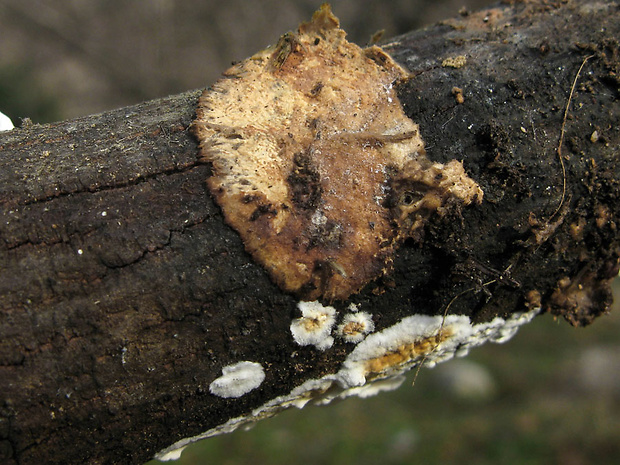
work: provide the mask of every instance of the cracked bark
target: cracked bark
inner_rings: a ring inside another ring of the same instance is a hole
[[[200,91],[194,91],[90,117],[48,125],[31,125],[0,135],[0,456],[3,463],[141,463],[176,440],[199,433],[244,414],[306,381],[336,371],[352,347],[340,342],[324,353],[295,346],[288,327],[297,314],[295,297],[281,292],[247,255],[237,234],[225,225],[205,186],[210,167],[196,162],[197,144],[188,131]],[[520,311],[540,300],[543,308],[581,326],[607,310],[610,300],[608,281],[617,274],[619,248],[616,227],[620,218],[618,148],[620,11],[614,2],[522,2],[459,18],[396,39],[385,47],[414,77],[398,90],[407,114],[420,125],[430,158],[443,163],[457,157],[486,193],[484,203],[427,225],[422,243],[403,243],[390,276],[369,285],[352,299],[372,311],[379,331],[411,313],[441,314],[449,303],[450,314],[466,314],[478,323]],[[262,387],[238,399],[221,399],[208,394],[208,386],[226,364],[250,358],[270,367]],[[557,151],[568,95],[578,77],[565,128],[563,153],[566,172],[566,196],[561,208],[563,177]],[[463,67],[451,67],[445,58],[467,57]],[[578,68],[590,56],[579,75]]]

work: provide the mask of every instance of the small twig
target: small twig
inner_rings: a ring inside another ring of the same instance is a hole
[[[557,150],[558,157],[561,163],[563,182],[561,199],[559,205],[549,219],[550,222],[561,209],[565,201],[567,184],[566,169],[562,154],[562,148],[565,132],[566,123],[569,110],[572,99],[580,73],[588,60],[595,55],[590,55],[585,57],[574,78],[564,113],[559,142]]]

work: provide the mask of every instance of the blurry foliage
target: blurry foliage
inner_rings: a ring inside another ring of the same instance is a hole
[[[52,121],[60,118],[57,102],[54,97],[39,87],[33,75],[31,67],[24,65],[8,65],[0,68],[0,111],[11,118],[14,125],[19,125],[20,119],[28,117],[35,121]]]
[[[14,102],[8,112],[4,99],[0,99],[0,110],[11,115],[30,116],[34,122],[74,118],[210,85],[235,61],[241,60],[274,43],[280,35],[309,19],[323,0],[255,0],[201,1],[153,0],[146,2],[129,2],[125,0],[74,0],[49,2],[41,0],[3,0],[0,4],[0,68],[19,68],[28,63],[27,87],[3,79],[2,86],[9,89]],[[385,39],[457,14],[464,4],[473,9],[488,4],[492,0],[331,0],[332,7],[351,39],[362,46],[378,31],[385,28]],[[34,114],[29,103],[37,95],[53,95],[59,114]]]

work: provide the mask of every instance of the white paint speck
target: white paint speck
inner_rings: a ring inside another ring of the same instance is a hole
[[[14,129],[14,125],[9,117],[0,112],[0,131],[9,131],[13,129]]]

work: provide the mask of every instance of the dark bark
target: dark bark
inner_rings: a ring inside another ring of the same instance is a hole
[[[242,415],[310,379],[335,372],[353,347],[340,341],[324,353],[295,345],[288,326],[298,316],[295,297],[281,292],[245,252],[237,233],[225,225],[205,186],[210,167],[197,161],[197,144],[189,131],[199,90],[90,117],[48,125],[31,125],[0,135],[0,457],[2,463],[140,463],[181,438],[193,436]],[[620,11],[616,2],[520,2],[452,20],[396,39],[385,48],[414,75],[399,91],[407,114],[420,125],[429,158],[439,162],[462,159],[467,172],[484,190],[484,202],[428,223],[422,241],[402,244],[390,275],[367,286],[351,300],[372,310],[378,331],[411,314],[464,314],[478,323],[519,312],[541,300],[543,308],[582,326],[607,310],[610,303],[609,280],[617,274],[620,246],[615,228],[620,219],[619,180],[620,67],[619,63]],[[221,399],[207,389],[225,365],[247,359],[260,360],[269,370],[260,388],[238,399]],[[562,139],[562,164],[558,154],[567,102],[576,79]],[[446,58],[466,56],[462,67],[452,67]],[[338,310],[350,302],[335,302]]]

